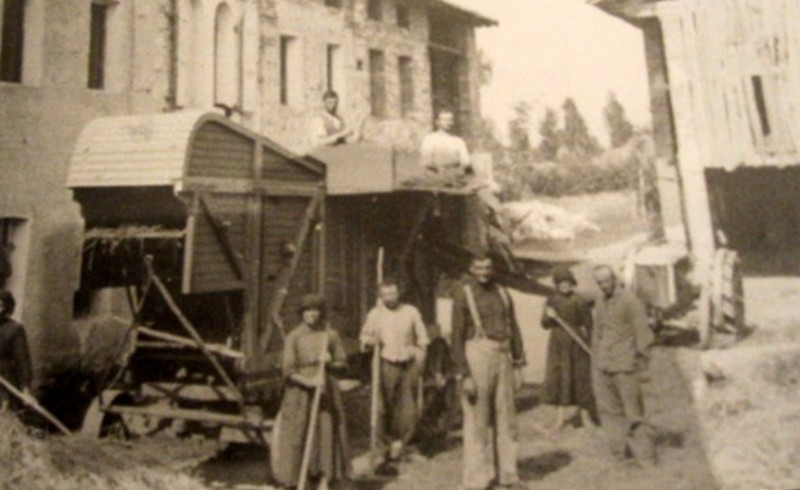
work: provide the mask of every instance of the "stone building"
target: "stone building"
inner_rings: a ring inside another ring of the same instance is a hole
[[[0,0],[0,236],[0,281],[18,297],[17,318],[28,326],[37,365],[44,366],[77,353],[80,345],[72,325],[74,293],[79,283],[82,223],[81,213],[65,186],[67,169],[79,133],[91,120],[102,116],[156,113],[194,109],[219,112],[296,152],[304,152],[309,117],[320,108],[322,92],[329,87],[341,94],[341,114],[352,123],[363,123],[365,139],[391,147],[412,148],[429,128],[436,108],[448,106],[456,110],[459,128],[468,139],[479,112],[478,60],[474,28],[493,24],[492,20],[441,0],[45,0]]]

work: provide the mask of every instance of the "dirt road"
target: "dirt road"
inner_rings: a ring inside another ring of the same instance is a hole
[[[569,427],[556,434],[543,432],[541,428],[553,422],[555,414],[551,408],[538,404],[535,388],[527,387],[519,400],[520,464],[521,475],[528,488],[539,490],[677,490],[712,490],[716,487],[700,445],[696,424],[689,402],[689,398],[668,348],[660,348],[655,351],[652,366],[652,380],[647,386],[646,403],[653,422],[660,429],[659,444],[660,463],[656,468],[641,469],[616,463],[608,456],[602,436],[597,430]],[[445,450],[429,458],[414,458],[400,465],[398,477],[381,481],[365,481],[356,483],[355,488],[367,490],[441,490],[458,488],[461,468],[461,447],[459,437],[455,434],[448,439]],[[230,450],[200,468],[209,485],[221,488],[271,488],[264,484],[268,476],[264,466],[266,453],[262,451]],[[356,446],[363,447],[365,431],[355,426]]]
[[[529,397],[523,400],[519,417],[520,435],[520,463],[521,475],[528,488],[540,490],[590,490],[594,489],[637,490],[713,490],[715,485],[699,443],[687,392],[684,388],[670,354],[666,349],[659,349],[655,354],[652,367],[653,379],[647,388],[646,402],[653,421],[663,432],[659,438],[660,464],[657,468],[641,469],[616,463],[607,454],[601,434],[595,430],[580,428],[567,428],[559,434],[546,434],[537,428],[552,423],[554,414],[551,409],[539,405]],[[398,479],[385,485],[385,490],[437,490],[457,488],[461,467],[461,449],[454,440],[455,447],[426,461],[418,461],[404,464]]]

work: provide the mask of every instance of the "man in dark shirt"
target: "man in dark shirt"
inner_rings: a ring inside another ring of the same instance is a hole
[[[29,395],[32,378],[32,369],[26,336],[23,326],[10,318],[14,311],[16,303],[12,294],[6,290],[0,290],[0,375],[18,389]],[[21,409],[22,405],[16,398],[0,386],[0,406],[7,406],[10,410],[15,412]]]
[[[641,464],[651,464],[656,461],[652,438],[652,429],[645,419],[642,391],[639,377],[647,368],[650,348],[654,341],[654,335],[649,327],[645,307],[639,298],[630,291],[619,287],[616,276],[610,267],[603,265],[595,268],[594,277],[604,296],[594,306],[594,327],[592,343],[595,355],[593,365],[593,387],[602,425],[608,439],[612,455],[621,460],[626,457],[626,450]]]
[[[454,297],[452,324],[452,345],[456,376],[462,381],[463,433],[464,448],[463,485],[468,489],[484,489],[494,482],[502,487],[512,488],[519,485],[516,456],[514,391],[520,379],[514,369],[523,366],[525,359],[520,331],[515,318],[513,304],[506,290],[494,282],[492,259],[486,256],[477,256],[471,260],[470,274]]]

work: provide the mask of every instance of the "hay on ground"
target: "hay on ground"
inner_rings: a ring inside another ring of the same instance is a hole
[[[178,444],[160,440],[152,440],[134,444],[125,444],[118,441],[93,439],[78,435],[40,439],[32,437],[21,423],[7,412],[0,412],[0,434],[4,435],[0,443],[0,488],[12,490],[106,490],[112,488],[122,490],[194,490],[206,488],[200,481],[180,471],[196,464],[207,456],[210,451],[208,443],[182,441]]]

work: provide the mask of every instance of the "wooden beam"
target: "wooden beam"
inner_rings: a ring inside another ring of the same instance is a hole
[[[104,408],[104,412],[123,415],[146,416],[168,419],[191,420],[195,421],[215,423],[227,426],[250,426],[260,429],[268,429],[272,427],[274,421],[267,419],[254,420],[242,415],[231,415],[200,410],[182,409],[160,407],[144,407],[112,405],[112,406]]]
[[[241,409],[244,410],[242,397],[237,387],[213,353],[209,350],[207,345],[199,334],[177,305],[166,287],[161,280],[155,273],[152,266],[152,257],[146,257],[145,262],[150,279],[152,283],[159,291],[168,307],[198,347],[208,359],[214,367],[225,384],[238,394]]]
[[[158,331],[147,327],[139,326],[137,329],[139,333],[148,335],[154,338],[178,345],[197,348],[196,342],[189,338]],[[235,359],[243,359],[245,355],[241,352],[222,345],[206,344],[206,347],[210,352]]]
[[[279,196],[311,196],[317,193],[322,186],[319,182],[288,181],[273,179],[254,179],[232,178],[202,177],[186,177],[176,184],[177,192],[193,192],[239,194],[247,194],[256,193]]]
[[[317,271],[318,281],[318,291],[320,295],[325,295],[327,275],[327,240],[326,217],[326,208],[324,199],[320,201],[319,210],[319,222],[317,226],[318,240],[319,267]]]
[[[265,217],[263,210],[263,197],[259,194],[249,196],[247,206],[247,241],[246,245],[248,269],[246,278],[247,286],[245,290],[244,301],[245,306],[244,313],[242,339],[242,349],[245,353],[249,363],[259,355],[258,345],[259,331],[262,320],[260,313],[260,307],[262,300],[263,287],[261,279],[263,271],[263,233]],[[253,174],[257,176],[262,175],[263,163],[263,153],[261,144],[257,144],[254,149]]]
[[[236,251],[228,235],[227,231],[229,227],[219,219],[215,215],[212,198],[208,195],[201,194],[199,199],[209,223],[210,224],[219,243],[221,245],[226,258],[239,279],[244,278],[244,267],[240,253]]]
[[[171,400],[178,398],[200,401],[236,401],[236,393],[232,392],[229,388],[221,386],[213,386],[201,384],[194,384],[182,382],[148,382],[141,385],[142,395],[146,397],[149,396],[165,396]]]
[[[430,49],[436,51],[443,52],[461,57],[466,57],[464,51],[454,47],[442,44],[428,41],[430,42],[428,44]]]
[[[256,186],[256,190],[267,196],[291,196],[310,197],[314,196],[320,192],[323,186],[315,182],[306,184],[298,182],[290,182],[270,180],[260,180]]]
[[[400,258],[400,264],[405,264],[414,248],[414,245],[418,238],[422,227],[426,221],[433,207],[433,200],[429,198],[420,208],[404,245]]]
[[[192,291],[193,265],[194,261],[194,254],[197,225],[197,217],[200,211],[199,195],[195,193],[192,198],[189,215],[186,227],[186,235],[182,276],[181,292],[184,294],[190,294]]]
[[[233,194],[245,194],[252,193],[254,188],[254,179],[230,178],[208,177],[186,177],[176,183],[176,189],[180,192],[215,192]]]
[[[288,295],[288,290],[301,259],[306,242],[311,231],[311,227],[317,214],[323,198],[323,192],[320,191],[314,196],[306,209],[305,215],[294,241],[295,247],[295,253],[291,260],[288,270],[282,272],[276,283],[273,295],[268,308],[268,312],[267,321],[270,325],[275,324],[279,326],[282,324],[279,317],[282,308]],[[271,328],[261,336],[261,352],[265,351],[273,330]],[[282,330],[281,334],[286,334]]]

